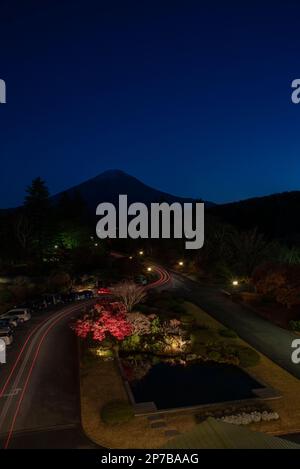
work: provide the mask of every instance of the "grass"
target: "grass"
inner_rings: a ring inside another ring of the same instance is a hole
[[[238,337],[235,331],[231,330],[232,329],[221,328],[219,331],[219,335],[223,337],[232,338],[236,338]]]
[[[112,400],[107,403],[102,407],[101,412],[101,418],[104,423],[110,425],[116,425],[127,422],[134,418],[134,414],[132,406],[128,402],[127,400]]]
[[[100,412],[103,407],[113,400],[127,401],[127,395],[118,369],[113,361],[104,362],[98,358],[90,356],[85,353],[81,362],[81,407],[83,428],[88,436],[98,444],[107,448],[118,448],[122,449],[129,448],[158,448],[164,445],[169,439],[163,434],[166,429],[175,429],[182,433],[190,430],[195,426],[196,421],[193,413],[187,411],[171,414],[165,414],[166,428],[158,429],[152,429],[146,417],[135,417],[129,421],[113,425],[107,425],[101,417]],[[251,368],[251,373],[258,379],[278,390],[283,398],[267,402],[269,407],[281,416],[279,421],[252,423],[249,427],[250,429],[278,435],[286,433],[300,432],[300,384],[298,380],[260,353],[260,362]],[[213,332],[217,336],[224,326],[194,304],[185,303],[186,312],[194,317],[196,323],[205,331]],[[240,338],[221,337],[227,345],[234,344],[244,348],[249,345]]]
[[[288,433],[295,433],[300,432],[300,383],[298,379],[293,376],[259,352],[260,360],[256,365],[251,368],[251,373],[258,379],[279,391],[283,398],[271,401],[267,401],[269,407],[280,415],[280,419],[276,421],[253,423],[248,427],[251,429],[277,435]],[[198,324],[206,324],[212,329],[218,330],[224,326],[197,306],[191,303],[186,303],[186,310],[196,318]],[[227,338],[228,343],[249,347],[249,344],[239,338],[233,339]]]
[[[118,369],[114,361],[110,361],[106,362],[99,359],[83,359],[81,362],[80,385],[81,383],[81,406],[82,424],[85,432],[89,438],[101,446],[114,449],[121,448],[125,449],[136,448],[159,448],[169,440],[164,434],[165,428],[157,429],[151,428],[150,423],[146,417],[134,417],[129,421],[112,425],[107,425],[101,416],[101,410],[113,400],[128,402],[127,395]],[[168,428],[176,429],[179,431],[189,431],[195,424],[193,414],[177,414],[175,415],[166,415],[165,420]]]

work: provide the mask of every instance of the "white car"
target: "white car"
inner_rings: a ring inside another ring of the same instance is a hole
[[[5,342],[6,346],[11,344],[13,341],[13,336],[9,328],[5,328],[7,329],[0,329],[0,339],[1,339]]]
[[[19,318],[17,319],[21,322],[25,322],[31,319],[31,314],[28,308],[15,308],[13,309],[8,311],[2,315],[0,317],[2,319]]]

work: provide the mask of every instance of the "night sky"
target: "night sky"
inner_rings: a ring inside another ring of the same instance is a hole
[[[51,192],[56,193],[109,169],[122,169],[152,186],[177,195],[199,197],[219,203],[282,191],[300,189],[300,106],[291,103],[291,80],[300,77],[300,1],[283,1],[140,1],[29,1],[0,0],[0,77],[7,83],[7,105],[0,105],[0,207],[14,206],[22,202],[25,188],[33,178],[40,175],[46,180]]]

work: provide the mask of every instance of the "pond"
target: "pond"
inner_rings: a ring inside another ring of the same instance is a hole
[[[128,361],[124,367],[133,396],[136,403],[150,402],[154,402],[158,410],[201,405],[252,398],[256,396],[252,390],[264,387],[240,368],[234,365],[220,364],[213,362],[195,363],[186,365],[165,363],[164,362],[146,366],[144,362],[135,363],[135,369],[128,367]]]

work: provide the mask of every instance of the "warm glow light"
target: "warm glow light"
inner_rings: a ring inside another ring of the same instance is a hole
[[[131,260],[134,258],[131,256],[128,258]]]
[[[100,357],[111,357],[112,355],[112,354],[111,350],[109,350],[98,348],[99,349],[95,349],[94,348],[93,353],[96,355]]]
[[[139,255],[143,255],[145,253],[142,251],[143,250],[139,251]]]
[[[151,266],[150,268],[149,266],[147,269],[148,272],[151,272],[152,270]]]
[[[239,283],[238,280],[233,280],[232,283],[233,286],[238,286]]]
[[[184,265],[183,261],[180,261],[178,262],[179,266],[183,266]]]
[[[94,246],[97,247],[98,245],[98,243],[95,243]]]

